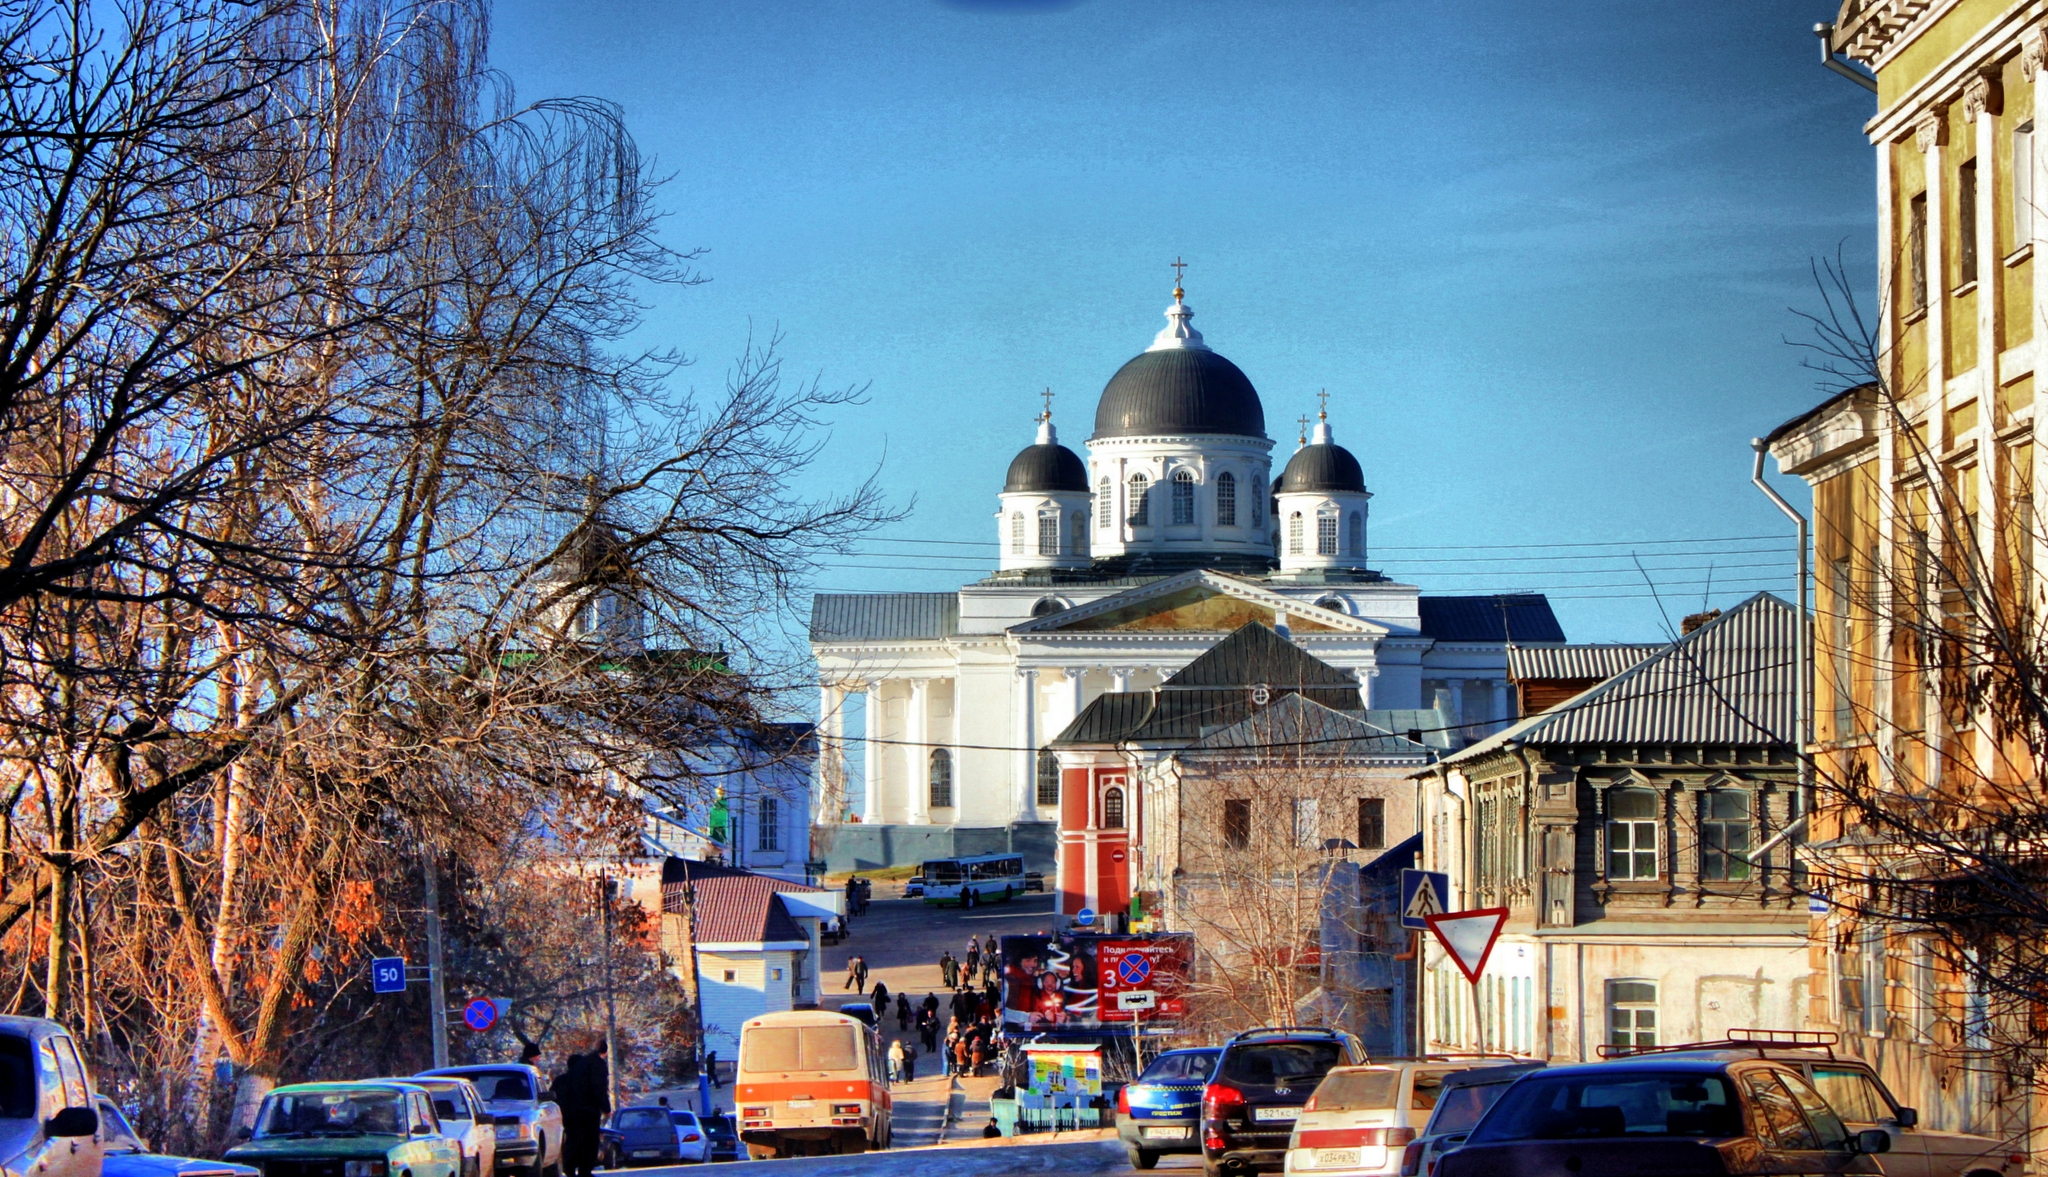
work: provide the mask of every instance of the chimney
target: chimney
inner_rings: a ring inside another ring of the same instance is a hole
[[[1721,611],[1717,608],[1705,612],[1689,615],[1683,618],[1681,624],[1681,636],[1690,634],[1721,615]]]

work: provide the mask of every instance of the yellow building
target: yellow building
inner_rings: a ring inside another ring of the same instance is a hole
[[[2034,400],[2042,268],[2034,259],[2044,181],[2032,145],[2048,3],[2004,0],[1848,0],[1827,37],[1831,52],[1874,73],[1879,111],[1865,126],[1877,154],[1879,285],[1867,382],[1780,426],[1768,441],[1782,471],[1805,477],[1814,491],[1814,793],[1805,851],[1818,897],[1812,917],[1810,1027],[1836,1029],[1931,1126],[2014,1136],[2026,1132],[2035,1084],[2024,1040],[2039,1037],[2042,1006],[1978,964],[2003,950],[1955,915],[1970,904],[1969,831],[1997,832],[2015,797],[2035,798],[2036,765],[2022,736],[2039,730],[2039,705],[2002,696],[2042,647],[2026,618],[2037,616]]]

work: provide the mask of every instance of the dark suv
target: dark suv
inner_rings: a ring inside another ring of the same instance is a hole
[[[1324,1027],[1262,1027],[1245,1031],[1226,1041],[1202,1100],[1202,1149],[1207,1177],[1283,1168],[1290,1134],[1305,1102],[1331,1067],[1366,1062],[1361,1043],[1345,1032]]]

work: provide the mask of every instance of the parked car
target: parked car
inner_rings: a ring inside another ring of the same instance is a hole
[[[276,1088],[264,1100],[244,1142],[226,1153],[227,1160],[254,1165],[271,1177],[461,1177],[461,1155],[457,1142],[442,1133],[426,1090],[406,1083],[373,1081],[294,1084]]]
[[[1026,892],[1042,892],[1046,891],[1045,878],[1043,872],[1026,872],[1024,888]]]
[[[1406,1146],[1418,1137],[1447,1082],[1456,1075],[1502,1060],[1486,1056],[1392,1060],[1330,1069],[1308,1100],[1290,1135],[1285,1167],[1287,1173],[1391,1175],[1400,1171]]]
[[[624,1139],[623,1134],[611,1126],[610,1122],[600,1123],[597,1168],[615,1171],[627,1167],[624,1161]]]
[[[496,1177],[496,1136],[495,1117],[486,1107],[476,1086],[468,1079],[443,1076],[420,1076],[407,1081],[423,1087],[431,1096],[435,1112],[442,1126],[463,1148],[463,1177]]]
[[[1637,1177],[1648,1173],[1669,1177],[1731,1173],[1832,1174],[1882,1174],[1876,1155],[1889,1149],[1889,1136],[1879,1129],[1853,1134],[1800,1072],[1779,1062],[1751,1057],[1735,1061],[1654,1055],[1611,1062],[1547,1068],[1516,1080],[1481,1119],[1462,1144],[1441,1155],[1435,1177]]]
[[[252,1166],[228,1162],[154,1153],[131,1125],[120,1108],[104,1095],[95,1095],[95,1102],[103,1145],[102,1177],[261,1177],[261,1171]]]
[[[922,898],[924,893],[924,880],[921,874],[908,877],[904,883],[903,898],[907,899],[914,898]]]
[[[1405,1147],[1400,1170],[1402,1177],[1431,1177],[1435,1159],[1448,1149],[1462,1142],[1483,1115],[1509,1086],[1523,1075],[1546,1066],[1541,1062],[1519,1062],[1495,1066],[1484,1066],[1451,1074],[1444,1078],[1434,1106],[1418,1137]]]
[[[705,1128],[709,1144],[708,1160],[713,1162],[736,1161],[740,1156],[740,1142],[731,1115],[724,1113],[715,1113],[701,1118],[701,1122]]]
[[[678,1132],[668,1108],[659,1106],[636,1106],[618,1109],[611,1115],[610,1126],[621,1135],[621,1145],[624,1154],[621,1164],[626,1168],[678,1163],[683,1160]]]
[[[51,1177],[101,1177],[103,1152],[99,1137],[99,1117],[92,1095],[92,1083],[68,1032],[59,1023],[39,1018],[0,1016],[0,1159],[7,1173]]]
[[[495,1121],[495,1163],[499,1173],[508,1177],[517,1169],[520,1177],[556,1177],[560,1172],[562,1125],[561,1109],[547,1096],[548,1085],[537,1068],[528,1065],[501,1063],[451,1067],[422,1072],[416,1077],[455,1077],[473,1082]]]
[[[1213,1046],[1166,1051],[1153,1060],[1134,1081],[1121,1087],[1116,1096],[1116,1125],[1133,1168],[1153,1169],[1162,1153],[1200,1153],[1199,1127],[1202,1095],[1222,1049]]]
[[[2026,1152],[1998,1139],[1975,1134],[1925,1129],[1919,1125],[1917,1109],[1899,1104],[1869,1065],[1859,1060],[1836,1057],[1832,1048],[1839,1038],[1830,1031],[1736,1030],[1725,1040],[1628,1051],[1602,1050],[1613,1057],[1692,1057],[1717,1059],[1768,1058],[1800,1071],[1853,1132],[1881,1128],[1890,1139],[1890,1159],[1883,1163],[1887,1173],[1917,1177],[1993,1177],[1998,1174],[2017,1174],[2027,1166]]]
[[[878,1027],[879,1021],[876,1009],[871,1002],[864,1001],[847,1002],[840,1005],[835,1012],[860,1020],[870,1028]]]
[[[710,1143],[708,1134],[695,1113],[685,1109],[670,1108],[670,1115],[678,1139],[681,1160],[697,1163],[704,1163],[709,1159]]]
[[[1208,1177],[1283,1168],[1294,1122],[1326,1073],[1335,1066],[1365,1062],[1364,1050],[1356,1038],[1342,1031],[1323,1027],[1265,1027],[1244,1031],[1225,1042],[1202,1100],[1202,1152]]]

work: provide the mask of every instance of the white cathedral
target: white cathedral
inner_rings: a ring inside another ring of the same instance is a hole
[[[1059,442],[1049,411],[1041,416],[1035,441],[1013,458],[997,499],[998,568],[956,591],[817,595],[809,633],[820,681],[818,821],[826,828],[885,827],[894,837],[862,832],[859,866],[1002,846],[985,837],[946,845],[943,835],[1056,822],[1060,779],[1046,746],[1102,692],[1150,691],[1245,622],[1257,621],[1282,632],[1321,661],[1356,674],[1362,709],[1438,709],[1453,746],[1478,739],[1512,716],[1505,661],[1508,643],[1560,643],[1564,635],[1541,594],[1432,597],[1371,570],[1368,560],[1369,493],[1358,460],[1334,440],[1327,412],[1272,479],[1272,448],[1259,395],[1243,371],[1205,342],[1177,285],[1165,330],[1111,376],[1099,399],[1085,459]],[[849,740],[848,701],[862,692],[865,732]],[[853,785],[848,755],[861,761],[860,786]]]

